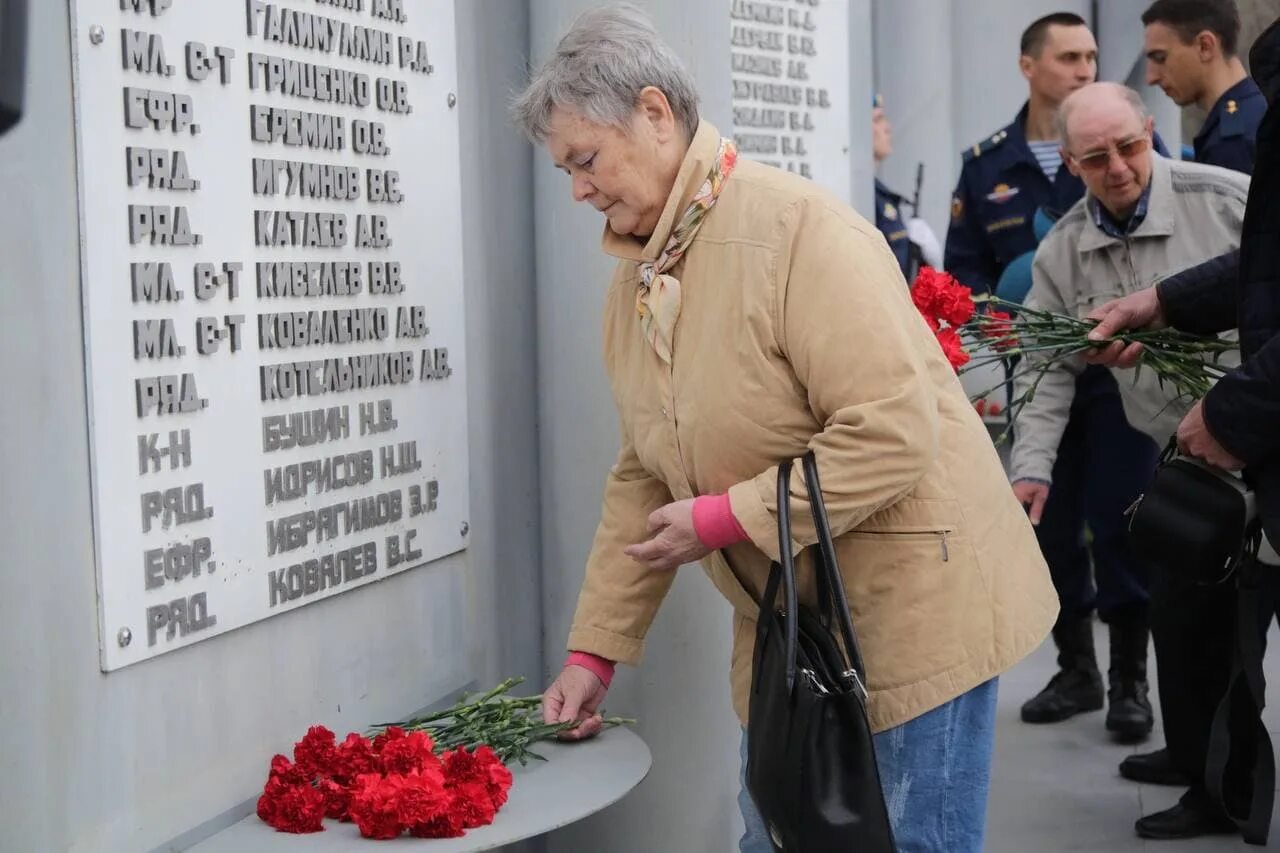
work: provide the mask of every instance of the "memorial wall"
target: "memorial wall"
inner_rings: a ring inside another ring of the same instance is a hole
[[[733,96],[733,134],[741,155],[813,179],[848,203],[851,197],[849,66],[849,0],[730,0],[731,60]]]
[[[453,8],[391,0],[321,0],[309,3],[172,0],[74,0],[73,16],[89,35],[74,47],[84,306],[103,669],[127,665],[410,569],[464,548],[468,533],[467,434],[458,138]]]
[[[530,14],[525,2],[412,0],[401,5],[293,0],[252,6],[244,0],[175,0],[167,4],[41,0],[29,4],[26,104],[21,122],[0,136],[0,315],[5,320],[0,493],[0,645],[1,753],[14,772],[0,778],[6,850],[177,851],[251,812],[269,759],[317,722],[343,733],[410,713],[465,688],[520,674],[542,681],[537,462],[533,191],[529,146],[510,129],[504,102],[525,77]],[[293,146],[303,113],[342,119],[343,147]],[[277,366],[376,358],[377,370],[357,378]],[[315,98],[315,79],[353,81],[345,102]],[[317,334],[319,342],[258,325],[267,315]],[[302,422],[287,447],[288,420],[338,408],[338,416]],[[255,130],[255,105],[285,119]],[[400,509],[358,502],[399,491]],[[400,369],[386,356],[412,352],[412,380]],[[336,554],[365,546],[359,569]],[[329,52],[286,40],[330,38]],[[269,264],[266,290],[259,296],[258,264]],[[338,21],[337,41],[313,19]],[[156,93],[125,102],[126,88]],[[315,16],[288,21],[280,9]],[[259,210],[274,227],[260,235]],[[414,485],[424,512],[412,514]]]

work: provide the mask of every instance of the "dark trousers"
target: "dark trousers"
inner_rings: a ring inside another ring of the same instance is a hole
[[[1059,447],[1049,498],[1036,533],[1061,602],[1063,619],[1085,618],[1096,608],[1104,623],[1114,614],[1148,604],[1146,569],[1130,550],[1124,511],[1134,502],[1150,480],[1160,450],[1149,437],[1128,425],[1114,377],[1106,368],[1089,367],[1078,380],[1070,418]],[[1092,536],[1091,546],[1086,543],[1085,524]]]
[[[1214,585],[1196,581],[1199,573],[1178,567],[1151,566],[1150,625],[1157,666],[1161,715],[1169,754],[1174,764],[1194,781],[1188,797],[1198,808],[1209,808],[1204,779],[1212,720],[1229,683],[1237,628],[1237,587],[1234,579]],[[1232,737],[1243,741],[1232,748],[1233,759],[1228,765],[1228,792],[1247,800],[1251,750],[1247,744],[1252,735],[1250,719],[1231,719]],[[1258,628],[1264,635],[1277,608],[1277,584],[1280,568],[1260,566],[1261,592],[1259,599]]]

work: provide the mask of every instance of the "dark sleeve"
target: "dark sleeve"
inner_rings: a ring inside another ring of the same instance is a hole
[[[953,197],[951,218],[947,233],[944,257],[944,268],[962,284],[972,289],[974,296],[994,291],[998,275],[997,265],[982,224],[976,214],[973,195],[969,190],[971,169],[964,168]]]
[[[1202,154],[1201,162],[1251,175],[1254,169],[1255,151],[1255,142],[1245,134],[1237,134],[1230,136],[1220,137],[1208,148]]]
[[[1165,279],[1157,284],[1157,294],[1168,324],[1178,330],[1196,334],[1215,334],[1238,327],[1238,285],[1240,253],[1237,249],[1191,267]]]
[[[1228,373],[1210,390],[1204,401],[1204,416],[1210,433],[1225,449],[1248,465],[1256,464],[1280,448],[1280,335],[1276,335],[1241,365]]]

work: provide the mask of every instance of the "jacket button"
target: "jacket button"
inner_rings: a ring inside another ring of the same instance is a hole
[[[662,415],[665,417],[669,417],[669,412],[667,408],[663,407],[661,411],[662,411]]]

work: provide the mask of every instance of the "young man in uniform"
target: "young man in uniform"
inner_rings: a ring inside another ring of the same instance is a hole
[[[1145,672],[1148,634],[1146,576],[1128,548],[1123,512],[1139,494],[1154,468],[1158,448],[1126,421],[1115,379],[1104,369],[1090,367],[1077,378],[1074,401],[1052,474],[1052,491],[1045,481],[1014,482],[1014,489],[1029,511],[1061,600],[1061,614],[1053,632],[1060,670],[1043,690],[1022,706],[1022,720],[1032,723],[1057,722],[1080,712],[1102,709],[1105,700],[1093,642],[1092,614],[1095,609],[1110,628],[1110,687],[1106,728],[1121,740],[1143,739],[1154,725]],[[1084,184],[1062,163],[1054,116],[1064,99],[1096,78],[1097,45],[1084,20],[1075,14],[1058,13],[1039,18],[1023,32],[1019,67],[1029,86],[1029,99],[1012,123],[967,151],[952,205],[952,217],[946,243],[946,269],[977,294],[993,291],[1009,263],[1037,249],[1034,224],[1038,211],[1056,218],[1084,195]],[[1086,523],[1093,547],[1086,547]]]
[[[1264,94],[1246,72],[1237,52],[1241,20],[1234,0],[1157,0],[1143,13],[1145,54],[1147,60],[1146,83],[1159,87],[1179,106],[1197,105],[1209,113],[1193,144],[1195,161],[1252,174],[1256,150],[1255,137],[1267,105]]]

